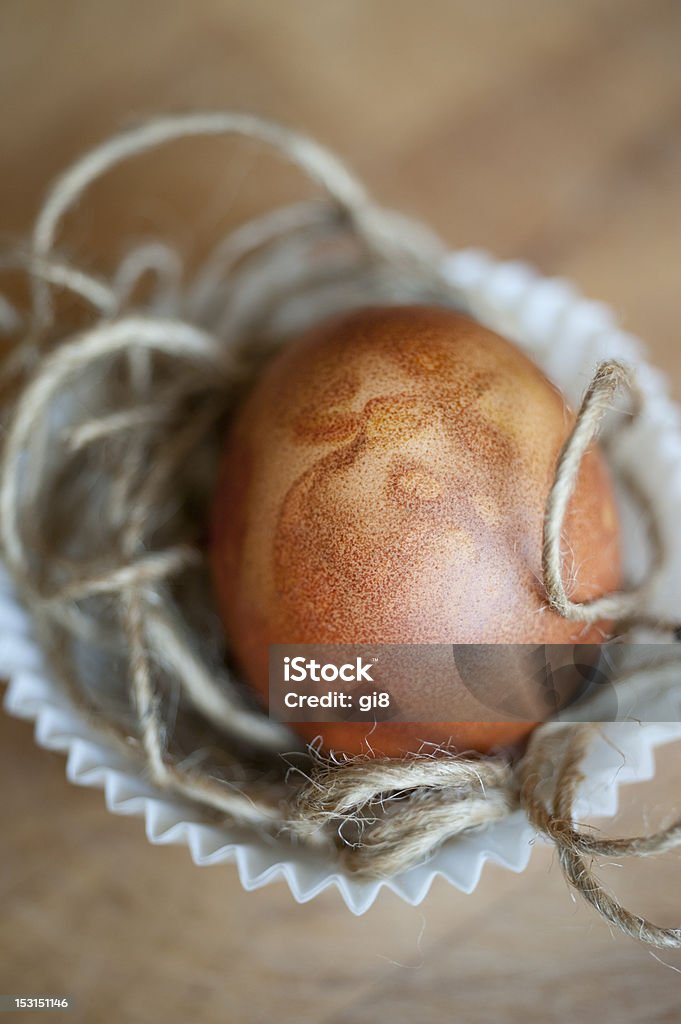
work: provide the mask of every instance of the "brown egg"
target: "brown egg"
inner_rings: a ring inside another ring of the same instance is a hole
[[[275,643],[370,643],[547,644],[599,643],[609,624],[587,627],[564,619],[548,607],[541,581],[542,523],[557,456],[574,419],[559,392],[518,348],[465,316],[442,307],[411,306],[354,310],[318,327],[282,351],[267,367],[235,418],[229,434],[213,514],[212,566],[219,605],[231,647],[240,669],[266,702],[268,691],[268,646]],[[620,585],[618,519],[607,471],[597,449],[585,456],[565,526],[565,571],[574,601],[594,598]],[[518,720],[502,722],[364,723],[328,722],[293,726],[309,740],[321,734],[325,750],[395,756],[418,749],[424,741],[483,751],[521,741],[536,723]]]

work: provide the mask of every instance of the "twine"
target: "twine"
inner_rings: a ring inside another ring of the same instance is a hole
[[[347,871],[370,877],[390,877],[432,856],[443,842],[523,811],[535,828],[555,845],[563,872],[573,888],[621,931],[654,946],[681,947],[681,930],[660,928],[623,908],[599,883],[590,865],[597,856],[649,856],[681,845],[681,820],[653,836],[599,840],[574,824],[574,805],[584,757],[596,726],[555,721],[537,727],[520,762],[430,749],[401,759],[325,759],[259,710],[230,669],[208,583],[201,531],[231,407],[268,352],[323,315],[372,302],[434,301],[462,307],[464,298],[441,275],[442,246],[423,227],[378,206],[335,156],[305,137],[249,115],[217,113],[164,118],[127,131],[82,158],[56,182],[41,209],[29,251],[2,256],[0,269],[25,268],[31,283],[32,305],[26,317],[2,297],[0,327],[20,336],[3,366],[6,418],[0,478],[0,538],[4,559],[36,623],[41,644],[92,728],[127,751],[154,783],[215,815],[269,837],[281,835],[339,858]],[[54,249],[61,223],[92,182],[125,160],[183,137],[226,134],[266,143],[321,187],[325,198],[297,203],[255,219],[229,233],[185,285],[179,254],[158,242],[131,250],[108,283],[60,258]],[[562,575],[561,530],[583,455],[596,439],[618,387],[630,390],[636,415],[644,403],[632,371],[614,360],[598,366],[559,458],[545,512],[542,577],[549,606],[565,618],[586,623],[606,619],[678,632],[678,624],[651,617],[647,611],[666,558],[652,503],[653,563],[640,585],[581,604],[570,599]],[[54,289],[72,292],[91,308],[92,325],[74,330],[60,317]],[[131,308],[131,297],[147,281],[142,308]]]

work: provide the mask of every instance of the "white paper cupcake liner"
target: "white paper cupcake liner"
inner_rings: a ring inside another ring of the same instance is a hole
[[[235,861],[243,887],[251,890],[283,877],[297,902],[306,902],[330,886],[337,887],[351,912],[361,914],[370,907],[384,886],[412,905],[421,903],[438,874],[464,893],[474,892],[487,860],[519,873],[528,865],[536,836],[520,811],[485,830],[447,842],[428,863],[386,880],[360,881],[334,869],[324,857],[281,840],[263,841],[242,829],[205,825],[194,807],[151,786],[125,758],[96,735],[51,675],[31,635],[31,621],[16,599],[9,579],[0,565],[0,678],[10,679],[3,704],[10,714],[35,721],[35,740],[41,746],[67,753],[67,777],[73,784],[103,788],[107,807],[112,813],[144,816],[148,840],[153,844],[186,843],[197,866]],[[557,384],[575,407],[599,360],[616,357],[636,366],[641,384],[649,399],[645,414],[617,439],[615,458],[656,502],[669,559],[658,597],[661,607],[681,607],[681,414],[667,396],[664,376],[643,362],[643,347],[637,339],[617,328],[612,312],[603,304],[582,299],[567,281],[541,278],[526,264],[495,261],[485,253],[470,250],[449,254],[445,272],[466,297],[472,314],[484,324],[514,340]],[[606,726],[590,752],[576,812],[579,818],[595,815],[612,816],[617,812],[619,785],[655,777],[654,750],[658,745],[681,737],[681,707],[660,706],[660,723],[615,723]],[[625,549],[633,568],[644,560],[643,541],[635,536],[635,518],[624,511]]]

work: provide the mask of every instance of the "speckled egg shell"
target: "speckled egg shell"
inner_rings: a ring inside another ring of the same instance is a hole
[[[334,318],[287,347],[271,362],[236,415],[229,433],[213,513],[212,566],[219,605],[233,654],[245,676],[266,702],[268,690],[268,645],[278,643],[595,643],[606,636],[608,623],[588,628],[562,618],[548,607],[541,581],[542,522],[558,453],[575,419],[558,391],[514,345],[465,316],[443,307],[413,306],[363,309]],[[575,601],[593,598],[620,585],[618,518],[608,474],[596,448],[584,458],[564,530],[564,573]],[[533,722],[496,723],[319,723],[295,726],[306,739],[322,734],[325,749],[359,754],[369,749],[393,757],[419,748],[422,740],[484,751],[519,741],[533,728]]]

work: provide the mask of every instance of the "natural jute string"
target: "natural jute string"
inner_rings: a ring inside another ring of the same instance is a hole
[[[23,268],[31,278],[32,304],[26,317],[5,298],[0,301],[0,327],[17,336],[3,367],[4,439],[0,477],[0,537],[4,559],[33,617],[40,641],[91,727],[137,762],[153,782],[224,820],[258,831],[266,842],[281,834],[291,841],[323,847],[320,856],[341,857],[347,871],[386,878],[426,859],[444,841],[522,809],[536,829],[553,842],[570,885],[619,929],[654,946],[681,946],[681,931],[657,927],[621,907],[601,886],[590,867],[597,856],[652,855],[681,844],[681,821],[649,837],[599,840],[574,825],[574,807],[584,756],[596,726],[553,721],[536,728],[521,762],[435,750],[400,759],[324,759],[259,710],[230,669],[211,595],[202,542],[202,529],[230,409],[267,354],[323,315],[367,303],[428,301],[465,307],[464,298],[441,276],[442,245],[420,226],[377,206],[334,155],[302,136],[247,114],[215,113],[162,119],[116,136],[75,164],[54,184],[38,217],[30,248],[1,257],[0,270]],[[181,258],[170,246],[156,242],[133,248],[108,282],[72,265],[54,251],[61,222],[93,182],[121,162],[174,140],[199,135],[232,135],[267,144],[298,167],[321,189],[324,196],[266,214],[234,230],[185,283]],[[560,615],[582,623],[606,619],[674,631],[678,625],[650,618],[647,608],[666,558],[659,531],[652,522],[653,566],[644,583],[582,604],[572,601],[562,577],[561,530],[582,458],[595,439],[618,388],[626,387],[634,398],[634,415],[642,402],[631,370],[607,361],[596,370],[559,459],[546,510],[542,567],[547,601]],[[89,309],[89,327],[74,327],[58,299],[64,290]]]

